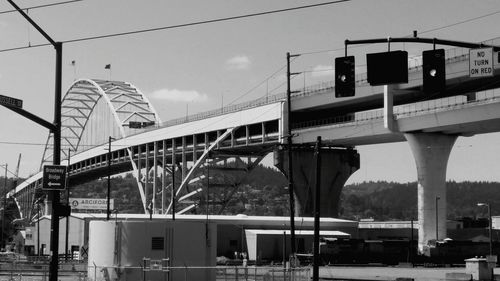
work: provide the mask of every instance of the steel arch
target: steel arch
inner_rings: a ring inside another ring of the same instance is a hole
[[[147,98],[136,87],[131,84],[126,82],[84,79],[79,79],[72,84],[62,100],[61,113],[62,117],[61,136],[61,147],[66,147],[75,152],[83,150],[80,146],[80,141],[90,117],[100,99],[103,97],[107,105],[113,116],[114,120],[120,131],[120,135],[115,137],[123,138],[129,135],[131,131],[128,125],[130,121],[145,122],[153,122],[157,125],[161,122],[157,113]],[[50,133],[47,140],[42,159],[40,170],[44,164],[52,163],[52,154],[53,134]],[[62,156],[68,158],[68,150],[61,150]]]
[[[88,149],[85,147],[81,147],[81,139],[91,116],[100,99],[103,98],[113,117],[115,123],[119,130],[119,135],[112,137],[119,138],[123,138],[129,135],[138,133],[129,127],[129,121],[154,123],[157,127],[161,122],[159,116],[146,96],[132,84],[126,82],[91,79],[79,79],[72,84],[62,100],[61,111],[62,122],[61,129],[61,147],[66,147],[74,153]],[[45,147],[40,167],[41,172],[43,165],[52,163],[53,147],[53,134],[49,133]],[[143,203],[145,202],[145,195],[139,177],[138,179],[139,172],[130,149],[127,150]],[[61,153],[65,159],[69,158],[69,151],[62,148]],[[36,200],[34,192],[32,202]],[[95,143],[91,145],[100,145],[103,143]]]

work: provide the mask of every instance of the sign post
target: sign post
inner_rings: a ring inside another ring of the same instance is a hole
[[[476,49],[471,49],[469,52],[469,75],[471,78],[478,77],[490,77],[494,75],[493,66],[493,48],[480,48]]]
[[[57,165],[45,165],[43,168],[43,180],[42,189],[47,190],[66,190],[66,182],[67,166]]]

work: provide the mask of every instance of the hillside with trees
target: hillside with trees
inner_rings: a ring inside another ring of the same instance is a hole
[[[216,171],[210,172],[210,176],[208,200],[210,213],[229,215],[239,214],[269,216],[288,216],[289,210],[287,180],[280,172],[272,168],[262,166],[258,166],[249,173],[244,175],[234,173],[226,171]],[[417,218],[417,186],[416,182],[404,183],[379,181],[375,182],[366,182],[345,186],[342,193],[339,216],[346,219],[363,219],[372,218],[376,220],[408,220]],[[488,209],[477,207],[477,202],[487,202],[491,205],[492,215],[500,214],[500,183],[494,182],[459,182],[447,181],[448,219],[455,219],[465,217],[485,217]],[[121,176],[111,178],[111,196],[115,201],[115,208],[121,213],[143,213],[143,209],[135,178],[130,174]],[[107,179],[98,180],[71,188],[71,197],[78,198],[106,198],[107,186]],[[206,214],[207,192],[201,192],[195,199],[199,206],[194,212]],[[201,181],[189,187],[193,190],[208,183]],[[221,187],[221,182],[237,182],[237,185]],[[156,194],[157,206],[161,206],[161,194]],[[3,180],[0,176],[0,187],[3,191]],[[11,187],[13,183],[10,178],[7,185]],[[65,201],[64,193],[61,200]],[[167,192],[168,199],[171,193]]]
[[[372,218],[376,220],[409,220],[413,218],[417,218],[417,182],[401,183],[378,181],[380,182],[367,182],[346,186],[343,191],[341,201],[341,208],[340,213],[342,217],[350,219]],[[478,208],[477,203],[484,202],[491,204],[492,215],[500,214],[500,183],[496,182],[461,182],[449,181],[446,186],[447,192],[447,215],[448,219],[457,219],[465,217],[483,217],[487,216],[487,208]]]

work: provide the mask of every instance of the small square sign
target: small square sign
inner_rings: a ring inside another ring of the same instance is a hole
[[[477,49],[471,49],[469,55],[469,75],[471,78],[478,77],[490,77],[494,75],[493,66],[493,48],[481,48]]]
[[[67,166],[57,165],[45,165],[43,168],[43,174],[42,189],[47,190],[66,190],[66,180]]]

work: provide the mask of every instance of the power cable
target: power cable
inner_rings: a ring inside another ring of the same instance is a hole
[[[72,3],[76,2],[80,2],[84,0],[70,0],[68,1],[52,3],[41,5],[34,6],[22,8],[24,10],[29,10],[42,8],[54,6],[63,5]],[[0,14],[4,14],[17,12],[18,11],[14,9],[12,10],[0,11]]]
[[[220,18],[174,25],[131,31],[86,37],[67,40],[65,41],[60,41],[63,43],[71,43],[116,37],[143,33],[166,30],[200,25],[234,20],[253,17],[299,10],[341,3],[350,1],[352,0],[337,0],[321,3],[280,9],[254,13]],[[47,43],[45,44],[39,44],[30,46],[20,47],[5,49],[0,50],[0,52],[4,52],[18,50],[51,45],[52,44]]]
[[[451,27],[462,24],[470,22],[487,17],[498,14],[500,14],[500,11],[496,11],[494,12],[476,17],[468,19],[454,23],[447,25],[439,27],[426,30],[418,32],[420,33],[418,34],[428,33],[439,30]]]
[[[498,14],[500,14],[500,10],[493,12],[479,16],[471,18],[450,24],[438,27],[437,27],[422,31],[419,31],[418,34],[422,34],[429,33],[435,31],[444,29],[462,24],[474,21],[481,19]],[[341,48],[322,50],[313,51],[307,52],[302,52],[299,54],[304,55],[310,55],[331,52],[344,51],[346,47],[341,47]],[[362,47],[368,45],[372,45],[370,44],[362,44],[350,47],[351,48],[357,48]],[[407,37],[413,36],[413,34],[408,34]]]

